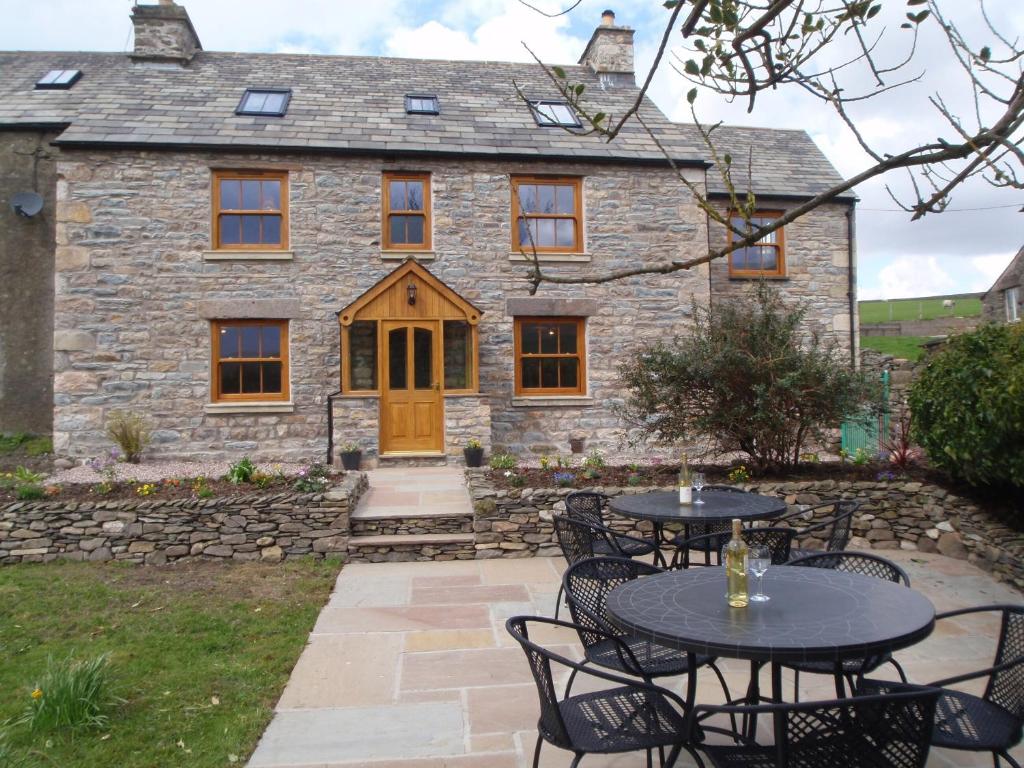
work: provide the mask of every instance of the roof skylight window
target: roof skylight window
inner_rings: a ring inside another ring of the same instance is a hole
[[[539,126],[581,127],[581,123],[572,108],[564,101],[533,100],[529,102],[535,119]]]
[[[237,115],[285,116],[291,95],[290,89],[247,89],[236,109]]]
[[[81,70],[73,69],[65,69],[63,70],[51,70],[44,76],[37,81],[35,85],[35,89],[70,89],[82,74]]]
[[[405,109],[408,114],[418,114],[435,115],[439,114],[439,98],[435,95],[410,94],[405,96]]]

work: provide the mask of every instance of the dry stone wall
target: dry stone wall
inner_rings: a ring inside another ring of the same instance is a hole
[[[0,564],[49,561],[59,558],[95,561],[116,560],[158,565],[186,558],[278,561],[299,556],[346,555],[350,533],[349,517],[368,484],[365,473],[347,473],[339,482],[321,494],[286,493],[205,499],[164,501],[16,502],[0,509]]]
[[[783,497],[792,510],[830,499],[855,499],[862,501],[854,520],[850,548],[880,550],[898,549],[941,553],[951,557],[968,560],[1019,589],[1024,589],[1024,535],[995,519],[965,499],[938,486],[916,482],[824,481],[748,484],[746,490]],[[497,489],[487,480],[486,470],[467,470],[467,480],[474,507],[473,529],[476,536],[477,559],[560,555],[551,522],[552,515],[564,511],[569,489]],[[640,534],[651,529],[648,524],[613,518],[613,527],[626,533]],[[650,490],[633,488],[596,488],[609,495],[632,494]],[[801,545],[813,548],[822,543],[807,539]],[[799,520],[799,528],[811,524],[812,520]]]

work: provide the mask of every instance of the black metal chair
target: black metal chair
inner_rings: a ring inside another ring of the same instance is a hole
[[[690,567],[689,554],[693,551],[706,553],[706,565],[721,565],[721,550],[731,537],[731,530],[726,533],[711,533],[679,541],[669,567],[673,569]],[[786,564],[789,560],[792,542],[796,534],[795,529],[787,528],[765,527],[767,528],[747,528],[742,531],[743,538],[747,545],[760,545],[769,547],[772,565]]]
[[[604,514],[609,499],[607,495],[591,491],[576,491],[565,497],[566,514],[571,518],[603,527],[610,528]],[[655,542],[642,538],[613,533],[619,551],[629,557],[646,556],[658,550]],[[603,551],[607,548],[603,543],[596,546],[595,554],[617,555],[617,552]]]
[[[579,637],[583,647],[586,661],[615,671],[641,677],[648,682],[657,677],[696,673],[696,669],[690,667],[687,654],[660,644],[636,637],[617,628],[608,617],[606,603],[609,592],[620,585],[639,578],[665,572],[660,568],[646,563],[623,558],[598,557],[580,561],[570,565],[563,575],[563,585],[574,623],[581,628]],[[722,686],[727,702],[731,697],[724,677],[711,656],[696,656],[696,667],[707,666],[713,670]],[[571,690],[572,678],[566,689]]]
[[[543,741],[574,753],[573,768],[578,765],[585,754],[596,753],[606,754],[646,751],[648,768],[652,766],[652,751],[657,749],[661,758],[666,747],[671,748],[667,758],[659,760],[662,766],[673,766],[683,748],[696,758],[695,752],[684,742],[687,725],[685,704],[677,695],[659,686],[617,675],[573,661],[544,648],[529,639],[529,626],[535,624],[559,626],[579,631],[583,630],[572,623],[537,617],[516,616],[507,620],[506,629],[521,646],[526,654],[539,696],[540,713],[533,765],[537,768]],[[552,663],[615,685],[595,692],[559,697],[554,686]]]
[[[987,605],[945,612],[936,616],[937,620],[984,612],[997,612],[1001,614],[1001,627],[993,665],[982,670],[947,678],[928,684],[927,688],[940,689],[931,741],[934,747],[993,753],[994,765],[999,768],[1001,758],[1015,768],[1021,765],[1009,754],[1009,750],[1021,742],[1024,723],[1024,605]],[[857,690],[867,693],[894,691],[917,690],[922,687],[874,680],[862,680]],[[949,687],[968,681],[988,678],[982,696],[969,694]]]
[[[688,717],[689,735],[693,744],[704,732],[724,730],[708,725],[708,718],[721,714],[747,718],[761,715],[773,717],[773,744],[761,745],[734,731],[728,734],[735,743],[725,744],[701,743],[697,748],[706,755],[711,764],[720,768],[924,768],[928,756],[931,725],[940,691],[924,688],[910,692],[801,703],[717,706],[696,706]],[[704,768],[704,761],[698,759],[698,766]]]
[[[851,537],[853,517],[862,503],[857,500],[831,500],[790,512],[775,520],[775,524],[783,523],[791,524],[795,519],[806,516],[811,520],[817,510],[828,508],[831,510],[824,519],[798,530],[796,539],[802,539],[808,536],[824,540],[825,545],[823,550],[815,550],[793,547],[790,559],[796,559],[822,551],[829,552],[844,551]]]
[[[890,581],[910,588],[910,578],[903,568],[897,564],[879,556],[864,552],[825,552],[813,554],[788,562],[789,566],[821,568],[859,574]],[[844,696],[843,679],[853,691],[856,677],[876,670],[885,663],[892,664],[903,682],[908,681],[901,665],[887,652],[869,657],[843,660],[839,665],[825,661],[808,661],[784,665],[794,671],[794,699],[799,700],[799,672],[834,675],[836,682],[837,695]]]
[[[731,521],[726,520],[714,522],[689,523],[682,533],[676,536],[670,543],[677,548],[684,541],[712,534],[731,534]],[[716,491],[736,493],[748,493],[744,489],[729,485],[719,484],[704,485],[701,492]],[[710,565],[710,549],[704,549],[699,552],[704,555],[706,565]]]
[[[603,526],[562,515],[554,515],[552,521],[558,542],[563,555],[570,566],[581,560],[610,553],[616,556],[625,557],[625,553],[620,549],[619,540],[632,538],[621,534],[617,534]],[[559,587],[556,599],[555,619],[559,615],[564,589],[564,584]],[[656,552],[656,558],[663,563],[660,552]]]

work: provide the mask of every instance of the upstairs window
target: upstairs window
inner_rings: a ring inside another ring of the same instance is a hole
[[[35,89],[70,89],[80,78],[82,74],[81,70],[73,69],[66,69],[62,70],[51,70],[36,82]]]
[[[558,127],[581,127],[581,123],[572,108],[565,101],[554,101],[534,100],[529,102],[535,120],[539,126],[547,127],[551,126]]]
[[[244,94],[236,110],[237,115],[285,116],[291,94],[289,89],[247,89]]]
[[[517,317],[514,322],[515,354],[515,394],[524,396],[539,395],[585,395],[585,343],[583,318],[531,317]]]
[[[223,170],[214,172],[213,188],[214,248],[229,250],[283,250],[287,248],[288,238],[287,205],[287,173],[272,171],[233,171]]]
[[[780,277],[785,275],[785,257],[783,228],[766,235],[755,243],[731,252],[729,256],[729,273],[731,277]],[[783,213],[776,211],[758,211],[751,217],[749,223],[741,216],[734,213],[730,214],[730,221],[733,228],[742,232],[749,232],[770,224]],[[739,238],[731,228],[728,235],[730,244]]]
[[[1005,305],[1007,322],[1017,322],[1020,318],[1020,307],[1019,290],[1016,286],[1005,290]]]
[[[581,178],[530,177],[518,176],[512,178],[513,250],[517,252],[532,253],[535,248],[538,253],[580,253],[583,248],[583,223],[581,193]]]
[[[405,96],[405,109],[408,114],[414,114],[435,115],[439,114],[439,98],[435,95],[429,95],[411,94]]]
[[[430,174],[424,173],[386,172],[383,177],[383,248],[403,250],[430,250],[431,241]]]
[[[288,323],[284,320],[221,320],[212,322],[212,335],[213,371],[212,394],[214,402],[247,401],[279,401],[288,399]]]

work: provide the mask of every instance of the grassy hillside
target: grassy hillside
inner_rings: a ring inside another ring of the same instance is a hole
[[[920,345],[930,339],[930,337],[908,336],[877,336],[871,337],[861,335],[861,348],[870,349],[899,358],[916,361],[925,353]]]
[[[980,294],[957,295],[893,300],[861,301],[859,305],[860,320],[861,324],[922,319],[932,319],[942,317],[973,317],[981,314]],[[955,299],[955,306],[951,308],[943,307],[943,301],[947,299]]]

